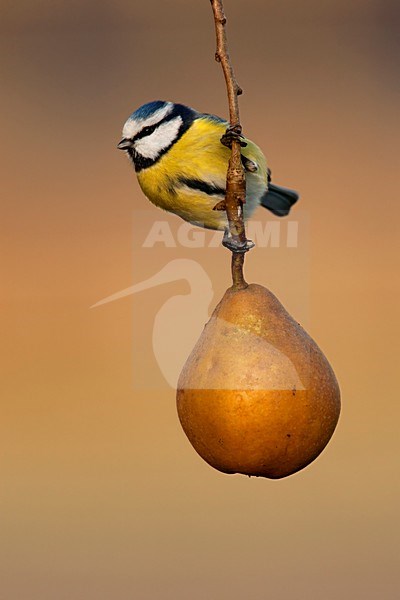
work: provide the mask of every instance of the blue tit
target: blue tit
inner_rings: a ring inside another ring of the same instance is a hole
[[[227,230],[227,220],[226,211],[212,210],[225,196],[227,170],[231,150],[220,142],[229,125],[227,121],[213,115],[200,113],[184,105],[161,101],[154,101],[144,105],[131,114],[123,128],[123,137],[117,147],[125,151],[135,168],[139,183],[144,193],[151,202],[162,209],[176,214],[191,224],[211,229]],[[242,159],[246,174],[246,202],[243,207],[244,218],[248,219],[260,204],[278,216],[286,216],[299,197],[295,191],[275,185],[271,181],[270,172],[261,149],[249,139],[243,138]]]

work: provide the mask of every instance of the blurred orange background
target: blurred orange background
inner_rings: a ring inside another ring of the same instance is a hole
[[[13,3],[3,0],[1,11],[2,243],[2,348],[0,597],[5,600],[214,599],[228,600],[394,599],[398,597],[398,371],[398,187],[398,4],[391,0],[317,0],[277,2],[226,0],[230,46],[236,73],[245,93],[240,102],[244,131],[266,151],[276,181],[299,190],[303,196],[291,215],[305,223],[307,253],[255,249],[246,260],[247,277],[272,289],[295,318],[300,319],[331,361],[342,390],[343,410],[337,431],[324,453],[308,469],[279,482],[223,475],[203,463],[186,440],[177,420],[174,391],[168,387],[153,355],[151,341],[154,316],[168,297],[187,292],[184,282],[175,282],[90,310],[96,301],[155,273],[169,259],[191,257],[184,247],[169,253],[159,245],[143,253],[136,247],[150,216],[165,218],[141,193],[132,170],[115,147],[128,114],[145,102],[159,98],[182,102],[203,111],[227,116],[227,102],[221,69],[214,61],[214,31],[209,1],[50,1]],[[229,284],[228,255],[219,248],[206,256],[205,265],[220,270],[210,311]],[[259,210],[259,219],[271,217]]]

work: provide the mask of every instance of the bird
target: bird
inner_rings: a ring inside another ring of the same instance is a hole
[[[116,147],[125,152],[135,169],[139,184],[146,197],[157,207],[176,214],[193,225],[224,232],[223,244],[234,251],[244,252],[254,245],[251,241],[241,245],[230,236],[226,212],[221,209],[225,196],[227,169],[231,152],[232,138],[240,141],[242,162],[246,176],[246,201],[243,206],[243,215],[246,222],[260,204],[275,215],[282,217],[288,215],[293,204],[300,198],[296,191],[271,183],[271,173],[262,150],[253,142],[235,131],[226,120],[211,114],[199,112],[183,104],[158,100],[144,104],[130,115],[123,126],[122,138]]]

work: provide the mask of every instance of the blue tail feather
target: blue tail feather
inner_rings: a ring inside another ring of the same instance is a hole
[[[261,205],[269,210],[274,214],[281,217],[288,215],[292,206],[296,203],[299,198],[299,194],[295,191],[285,187],[279,186],[270,182],[268,188],[268,190],[261,200]]]

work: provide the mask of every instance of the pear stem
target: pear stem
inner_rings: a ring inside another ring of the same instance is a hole
[[[230,234],[234,243],[238,246],[246,247],[247,243],[243,213],[243,205],[246,201],[246,184],[245,173],[241,159],[241,146],[239,138],[232,136],[231,156],[229,162],[226,184],[225,209],[227,214]],[[240,123],[238,98],[243,92],[236,80],[229,53],[225,26],[226,20],[223,4],[223,0],[210,0],[214,16],[216,36],[216,47],[215,60],[221,64],[225,79],[229,104],[230,124],[226,134],[232,133],[238,136],[242,135],[242,127]],[[234,289],[245,289],[248,285],[244,278],[243,271],[245,252],[236,252],[232,249],[232,257],[231,270]]]

